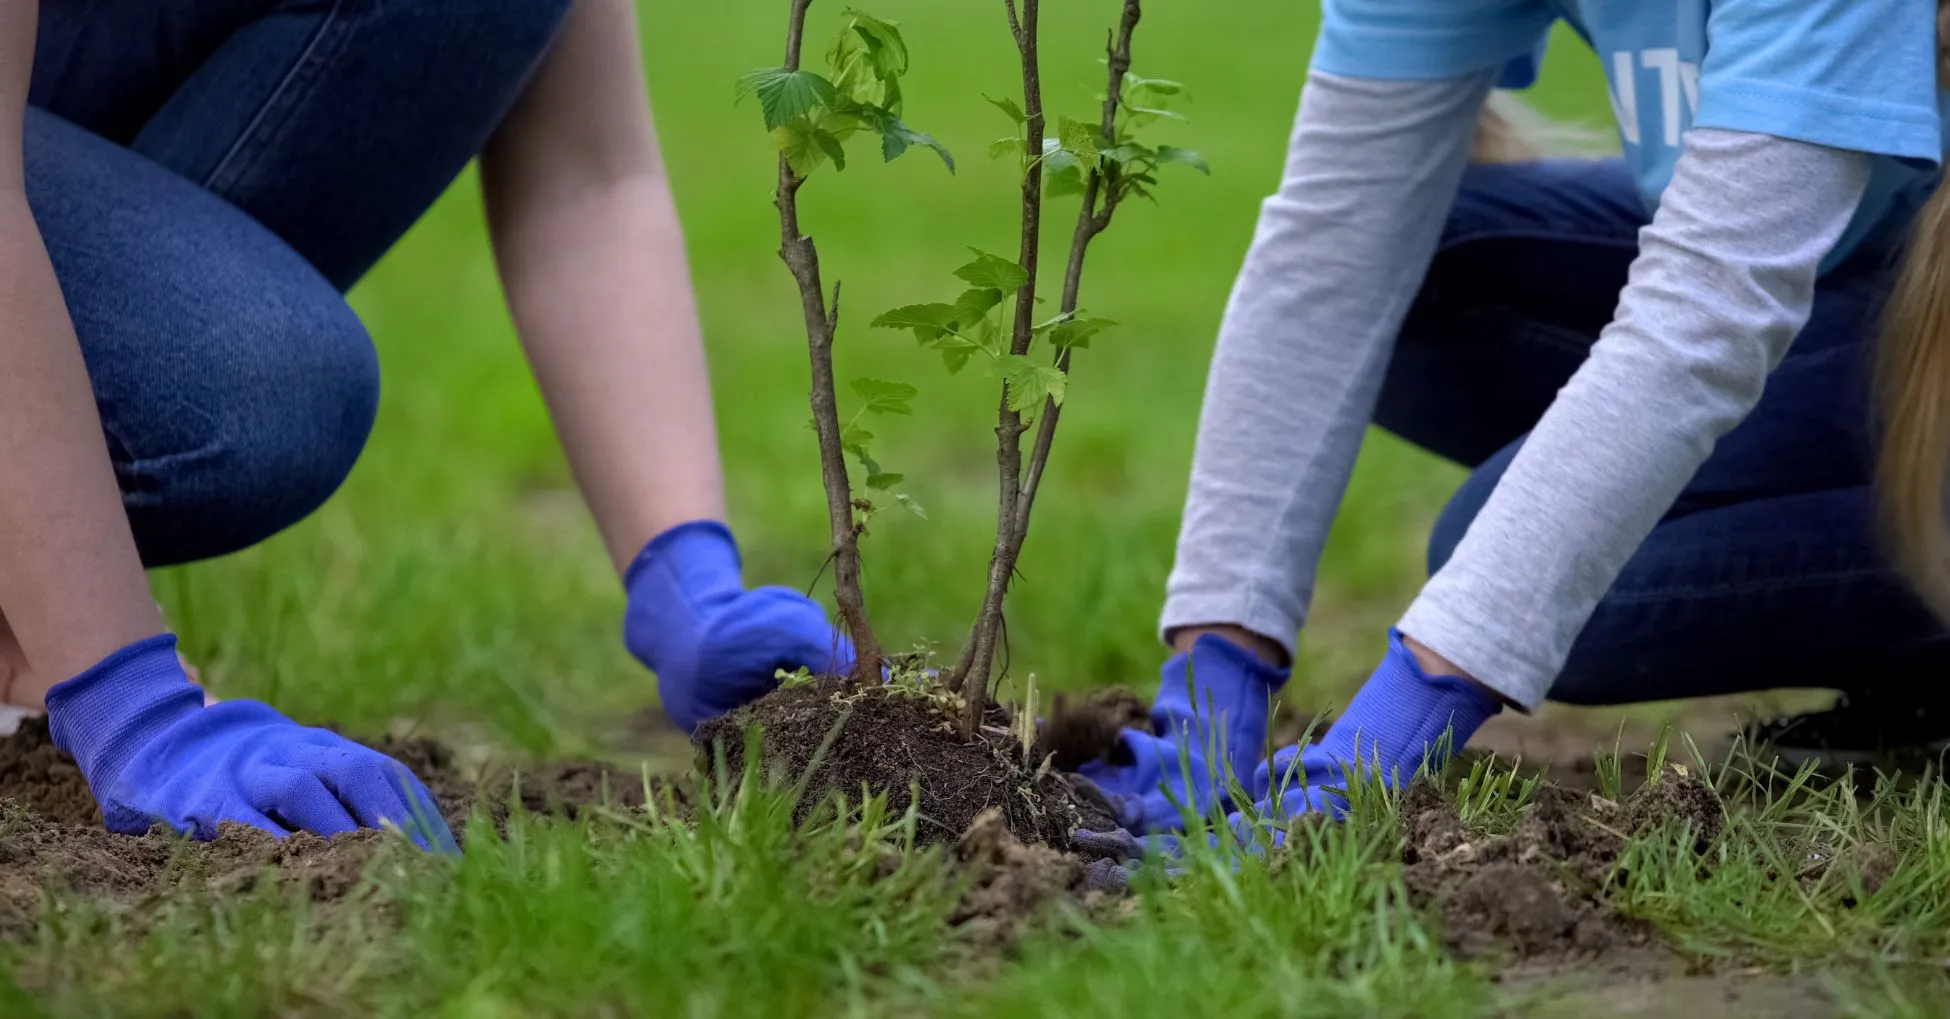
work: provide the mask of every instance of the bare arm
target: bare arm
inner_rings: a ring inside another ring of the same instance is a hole
[[[709,383],[681,230],[652,124],[631,0],[578,0],[544,65],[483,155],[483,179],[492,236],[514,319],[574,472],[620,573],[654,535],[684,520],[723,518],[724,501]]]
[[[111,466],[87,371],[54,273],[25,196],[22,145],[25,107],[38,13],[36,2],[0,3],[0,310],[6,329],[0,340],[0,496],[0,613],[17,638],[28,669],[5,694],[14,703],[39,706],[48,687],[80,672],[125,645],[163,632],[163,623],[149,591]]]

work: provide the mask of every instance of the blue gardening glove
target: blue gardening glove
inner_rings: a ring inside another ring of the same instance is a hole
[[[1427,675],[1404,645],[1399,632],[1391,632],[1388,652],[1379,667],[1317,744],[1284,748],[1256,770],[1250,790],[1259,799],[1251,811],[1234,812],[1227,820],[1240,846],[1251,852],[1284,843],[1286,822],[1303,813],[1324,812],[1339,818],[1348,806],[1339,789],[1355,775],[1378,775],[1390,789],[1411,780],[1425,764],[1432,770],[1441,768],[1489,718],[1500,712],[1503,702],[1460,677]],[[1128,832],[1094,833],[1079,831],[1072,838],[1084,848],[1129,859],[1155,853],[1171,859],[1181,855],[1182,847],[1175,836],[1155,836],[1141,841]]]
[[[817,673],[846,673],[854,664],[852,643],[833,629],[819,604],[784,586],[745,590],[739,551],[729,529],[716,521],[694,521],[672,528],[652,540],[624,575],[628,596],[624,630],[626,647],[657,676],[662,705],[685,732],[770,692],[777,685],[776,672],[806,667]]]
[[[1152,708],[1153,732],[1127,728],[1121,735],[1117,763],[1091,762],[1078,772],[1099,787],[1119,810],[1121,825],[1135,832],[1183,830],[1186,809],[1201,815],[1228,801],[1231,784],[1247,782],[1265,747],[1271,701],[1290,676],[1289,670],[1274,668],[1235,643],[1213,634],[1201,635],[1189,652],[1173,656],[1162,667],[1161,686]]]
[[[48,692],[46,699],[51,733],[56,745],[73,756],[101,806],[109,831],[144,835],[157,821],[200,839],[214,838],[219,822],[240,822],[282,837],[300,829],[327,836],[392,823],[423,848],[459,851],[430,793],[401,763],[326,730],[300,726],[259,701],[227,700],[205,707],[203,690],[190,683],[177,656],[176,637],[166,634],[134,643]]]

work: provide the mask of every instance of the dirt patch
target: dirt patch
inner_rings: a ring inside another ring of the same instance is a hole
[[[98,804],[73,759],[55,745],[44,717],[22,718],[14,734],[0,740],[0,794],[15,801],[45,821],[76,825],[102,825],[102,817]]]
[[[1521,1010],[1513,1013],[1544,1019],[1625,1019],[1631,1017],[1715,1016],[1724,1019],[1836,1019],[1844,1013],[1816,979],[1805,976],[1755,973],[1708,975],[1675,975],[1656,978],[1612,980],[1599,986],[1576,986],[1581,978],[1567,978],[1558,986],[1543,985],[1524,995]]]
[[[139,837],[113,834],[98,826],[64,825],[43,821],[16,806],[0,831],[0,941],[29,936],[56,894],[68,893],[109,908],[134,906],[181,888],[200,888],[216,895],[245,894],[267,878],[318,903],[338,902],[356,889],[375,854],[388,848],[392,837],[377,831],[361,831],[327,839],[301,832],[281,840],[242,825],[223,824],[216,840],[195,843],[163,832]]]
[[[705,724],[696,734],[700,773],[713,773],[716,753],[723,753],[727,776],[735,778],[745,771],[745,738],[752,725],[762,731],[761,771],[774,780],[804,790],[799,808],[804,815],[836,795],[857,798],[863,789],[885,794],[896,814],[916,803],[922,819],[917,838],[923,845],[957,841],[984,811],[997,810],[1011,833],[1024,843],[1068,846],[1070,833],[1080,827],[1106,831],[1116,827],[1112,814],[1088,786],[1073,781],[1033,747],[1026,753],[1003,710],[997,706],[972,738],[963,739],[954,720],[931,698],[878,686],[863,686],[843,677],[827,677],[813,683],[782,688],[737,711]]]
[[[1818,850],[1812,854],[1807,866],[1799,875],[1801,885],[1813,896],[1852,909],[1873,896],[1894,876],[1901,862],[1899,851],[1885,843],[1865,842],[1834,851]]]
[[[1533,970],[1578,965],[1616,973],[1660,973],[1669,963],[1648,926],[1610,910],[1604,896],[1627,838],[1664,825],[1684,825],[1702,849],[1724,828],[1724,810],[1711,789],[1693,775],[1674,769],[1639,790],[1626,804],[1616,804],[1589,793],[1548,785],[1540,787],[1519,822],[1506,834],[1474,838],[1457,817],[1454,805],[1435,788],[1418,784],[1403,797],[1404,879],[1413,903],[1440,915],[1451,948],[1464,958],[1492,958],[1529,964]]]
[[[528,812],[573,819],[594,808],[639,809],[645,804],[647,795],[671,795],[678,804],[690,804],[689,784],[657,778],[647,783],[643,773],[596,761],[571,761],[516,764],[496,761],[471,771],[457,767],[454,751],[437,740],[423,738],[403,739],[387,738],[369,744],[404,764],[424,782],[441,807],[442,814],[458,838],[465,839],[466,828],[478,803],[498,830],[503,830],[515,801]]]
[[[87,783],[72,759],[54,745],[43,718],[27,718],[12,735],[0,739],[0,941],[31,935],[52,894],[71,893],[113,907],[134,905],[188,886],[228,895],[248,891],[270,874],[284,887],[299,888],[315,903],[332,903],[350,895],[374,857],[391,843],[391,835],[369,829],[328,839],[302,832],[281,840],[243,825],[223,825],[214,841],[192,842],[164,831],[140,837],[108,833]],[[463,840],[476,803],[486,805],[485,816],[500,830],[516,803],[528,811],[572,818],[593,807],[638,808],[645,803],[646,787],[641,774],[595,762],[555,762],[529,766],[494,764],[470,775],[455,766],[453,753],[437,741],[385,739],[372,745],[403,763],[426,783],[456,835]],[[669,795],[679,805],[689,802],[683,786],[670,786]]]
[[[1032,926],[1060,904],[1075,903],[1087,912],[1095,912],[1123,896],[1092,890],[1087,868],[1079,857],[1042,845],[1025,845],[1016,838],[1000,811],[992,808],[983,812],[954,846],[954,858],[968,885],[949,922],[963,931],[977,952],[997,953],[1011,949]]]

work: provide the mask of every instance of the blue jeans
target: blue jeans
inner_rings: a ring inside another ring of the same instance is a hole
[[[1726,435],[1599,604],[1551,693],[1554,700],[1582,704],[1614,704],[1798,686],[1852,691],[1938,683],[1950,666],[1950,638],[1894,573],[1878,545],[1871,481],[1874,450],[1868,394],[1876,316],[1892,276],[1890,251],[1869,249],[1821,281],[1810,319],[1748,418]],[[1436,522],[1429,551],[1431,572],[1447,560],[1532,428],[1612,318],[1647,216],[1622,163],[1577,161],[1470,169],[1429,275],[1400,337],[1376,415],[1377,424],[1425,449],[1475,469]]]
[[[364,446],[377,408],[378,370],[371,341],[341,295],[410,227],[483,145],[545,52],[571,0],[43,0],[25,136],[26,189],[80,339],[125,503],[145,564],[159,566],[221,555],[260,541],[309,514],[337,489]]]

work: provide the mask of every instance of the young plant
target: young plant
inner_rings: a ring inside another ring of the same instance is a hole
[[[781,222],[781,256],[799,289],[811,363],[810,400],[828,505],[838,616],[856,646],[855,677],[866,683],[879,681],[883,656],[868,616],[860,581],[859,539],[872,504],[854,495],[845,458],[850,453],[862,462],[868,489],[891,490],[901,476],[882,471],[867,450],[872,437],[858,422],[862,414],[909,414],[915,388],[903,383],[861,378],[851,385],[864,404],[843,426],[840,420],[831,351],[839,322],[840,286],[836,280],[830,301],[826,297],[816,245],[800,226],[797,197],[809,176],[830,162],[836,171],[846,168],[846,142],[863,132],[880,137],[882,158],[890,162],[917,146],[934,150],[953,173],[953,156],[930,136],[912,129],[902,119],[901,79],[908,70],[908,50],[896,24],[850,9],[844,13],[844,26],[827,54],[830,77],[801,67],[805,21],[812,0],[792,0],[784,65],[750,72],[738,81],[738,97],[756,97],[780,155],[775,202]]]
[[[945,675],[946,685],[964,704],[963,731],[972,734],[986,709],[1008,586],[1020,556],[1069,385],[1072,354],[1115,323],[1080,311],[1082,275],[1090,247],[1131,197],[1152,198],[1160,169],[1175,163],[1210,172],[1196,152],[1142,141],[1145,128],[1180,115],[1170,107],[1185,96],[1182,85],[1132,75],[1132,38],[1142,15],[1141,0],[1122,0],[1119,20],[1106,45],[1107,80],[1097,117],[1089,122],[1059,116],[1051,137],[1043,100],[1039,48],[1040,0],[1002,0],[1020,64],[1021,98],[989,98],[1018,131],[990,145],[991,157],[1018,161],[1021,202],[1016,260],[974,249],[974,259],[954,271],[964,290],[953,302],[898,307],[872,320],[875,327],[910,330],[922,343],[939,351],[951,375],[979,357],[1001,383],[997,432],[998,513],[984,597],[958,661]],[[897,25],[850,9],[828,59],[830,78],[800,67],[800,56],[809,0],[792,0],[786,63],[742,78],[739,92],[757,96],[780,153],[777,203],[782,227],[781,253],[800,291],[812,365],[811,400],[832,529],[836,603],[859,652],[856,678],[877,681],[882,658],[859,585],[859,539],[874,504],[854,491],[848,473],[848,454],[866,471],[865,488],[890,493],[902,475],[883,470],[870,454],[863,414],[911,414],[912,385],[871,379],[854,380],[851,388],[864,402],[843,424],[839,415],[831,352],[838,321],[839,287],[826,299],[815,245],[799,226],[796,198],[808,175],[829,163],[844,170],[847,140],[861,132],[878,135],[888,162],[917,146],[933,149],[953,172],[948,150],[901,121],[901,82],[909,57]],[[1045,197],[1077,196],[1079,206],[1054,314],[1039,320],[1039,252]],[[1034,428],[1034,439],[1025,459],[1024,436]]]
[[[1055,135],[1049,136],[1041,84],[1038,0],[1003,0],[1021,68],[1022,98],[989,98],[1020,132],[992,143],[991,156],[1020,162],[1021,210],[1017,261],[982,252],[954,273],[968,288],[951,303],[911,305],[882,314],[873,325],[912,330],[920,341],[939,350],[951,375],[980,355],[1003,384],[996,428],[998,481],[997,523],[983,600],[960,658],[945,680],[966,701],[963,730],[972,733],[986,709],[996,650],[1002,638],[1004,600],[1023,547],[1069,386],[1072,354],[1114,323],[1079,310],[1083,271],[1092,242],[1110,226],[1119,207],[1133,197],[1151,198],[1159,169],[1175,162],[1208,172],[1203,159],[1187,149],[1144,144],[1139,135],[1159,119],[1179,117],[1170,107],[1185,91],[1178,83],[1132,76],[1132,38],[1142,15],[1141,0],[1122,0],[1120,19],[1107,44],[1107,82],[1095,123],[1058,116]],[[1045,196],[1080,196],[1055,314],[1038,321],[1040,242]],[[1022,436],[1034,426],[1034,439],[1025,461]]]

